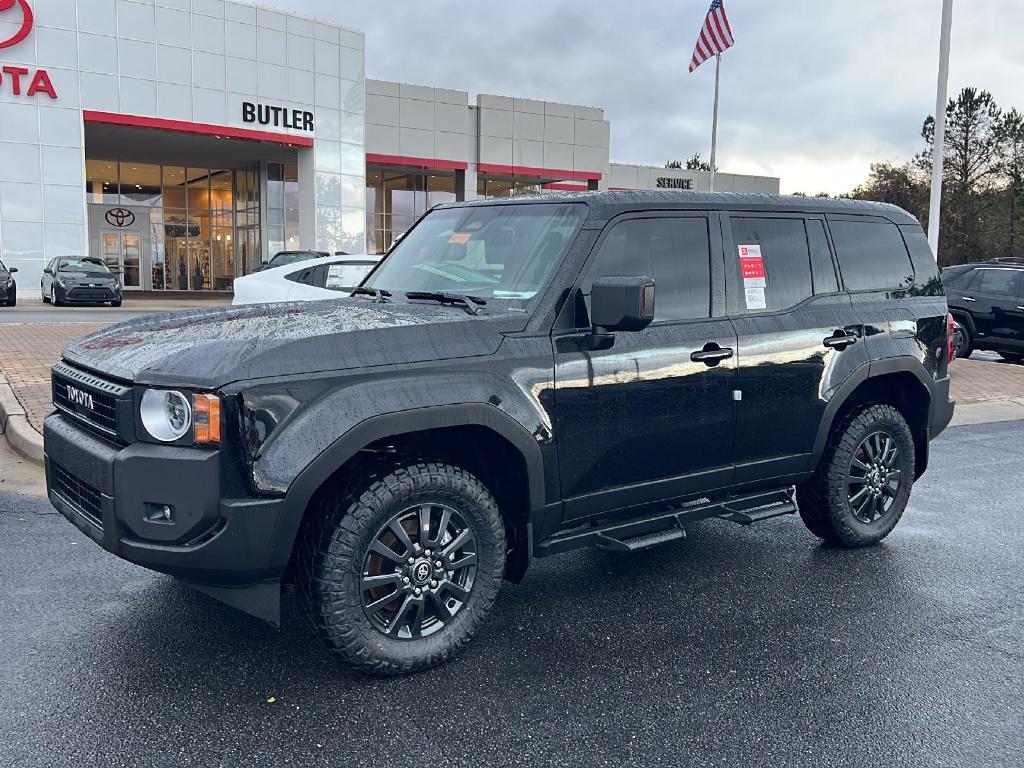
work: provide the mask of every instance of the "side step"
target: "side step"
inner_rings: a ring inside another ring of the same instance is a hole
[[[598,535],[595,545],[599,548],[611,551],[628,552],[637,551],[660,544],[685,538],[686,534],[683,528],[673,527],[625,539],[616,539],[604,534]]]
[[[659,511],[642,518],[602,522],[557,533],[537,543],[534,548],[534,555],[539,558],[587,546],[594,546],[611,551],[630,552],[685,537],[684,523],[715,517],[746,525],[765,519],[796,512],[795,488],[788,487],[783,489],[749,494],[712,501],[707,499],[688,502],[676,508]]]

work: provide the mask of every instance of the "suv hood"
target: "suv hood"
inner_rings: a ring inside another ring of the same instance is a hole
[[[363,298],[345,298],[336,300],[246,305],[151,315],[124,322],[86,336],[65,350],[64,360],[119,379],[157,385],[185,385],[212,389],[243,379],[303,374],[390,364],[399,364],[493,354],[497,349],[503,333],[525,328],[526,314],[506,313],[471,316],[458,307],[429,304],[376,303]]]

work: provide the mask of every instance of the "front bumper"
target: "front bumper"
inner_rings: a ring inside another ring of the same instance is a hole
[[[102,303],[121,300],[122,292],[120,288],[113,288],[108,286],[68,285],[63,288],[54,285],[54,291],[59,301],[71,303]]]
[[[139,443],[119,447],[79,427],[65,416],[54,412],[44,422],[44,452],[48,497],[61,514],[106,550],[130,562],[174,576],[237,607],[276,624],[278,612],[277,600],[267,601],[281,578],[267,563],[283,502],[279,499],[220,498],[220,460],[219,451]]]

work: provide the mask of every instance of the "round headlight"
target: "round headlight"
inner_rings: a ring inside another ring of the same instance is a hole
[[[187,397],[179,391],[154,390],[150,389],[143,393],[140,409],[140,416],[143,424],[149,434],[156,439],[165,442],[172,442],[181,438],[188,432],[192,422],[192,410]]]

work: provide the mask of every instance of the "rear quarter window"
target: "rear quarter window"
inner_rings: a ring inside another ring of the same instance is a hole
[[[884,290],[908,288],[914,283],[914,269],[901,233],[896,225],[886,221],[870,220],[842,220],[830,219],[829,224],[845,287],[850,291],[869,290]]]

